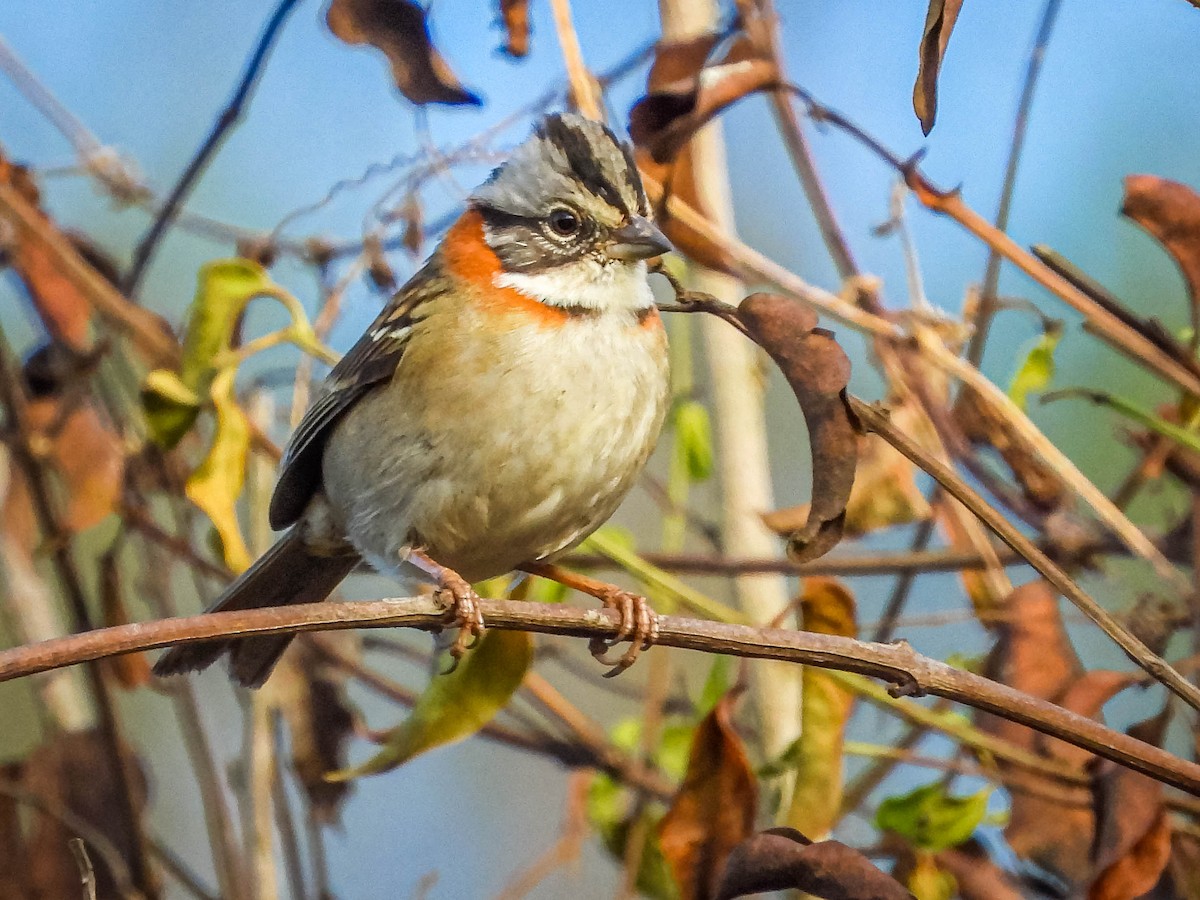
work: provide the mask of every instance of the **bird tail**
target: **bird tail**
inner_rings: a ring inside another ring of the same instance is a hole
[[[317,556],[306,549],[297,531],[292,529],[228,587],[207,612],[242,610],[317,602],[326,598],[359,562],[360,557],[351,551],[337,556]],[[294,636],[284,635],[200,642],[174,647],[159,659],[153,670],[156,676],[176,675],[206,668],[229,651],[231,676],[246,687],[257,688],[263,684]]]

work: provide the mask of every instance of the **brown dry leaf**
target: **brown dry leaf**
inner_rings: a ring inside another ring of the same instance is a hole
[[[1072,712],[1091,718],[1099,718],[1105,703],[1121,691],[1137,683],[1140,677],[1131,673],[1108,670],[1094,670],[1086,672],[1064,690],[1053,702]],[[1040,751],[1058,759],[1082,767],[1094,757],[1091,753],[1059,739],[1039,736]]]
[[[1023,900],[1024,895],[1009,875],[991,860],[976,841],[972,840],[961,846],[939,852],[936,857],[939,866],[955,878],[960,900]]]
[[[138,841],[128,824],[122,821],[116,784],[109,778],[109,767],[103,741],[96,731],[59,734],[34,750],[23,763],[7,767],[0,777],[44,802],[55,811],[65,810],[79,818],[107,841],[108,847],[88,846],[96,877],[96,892],[99,897],[131,896],[133,888],[129,881],[129,863]],[[0,873],[12,868],[12,853],[19,862],[30,893],[15,896],[67,898],[80,896],[80,875],[68,845],[69,839],[79,835],[52,817],[41,813],[29,817],[17,845],[0,844]],[[141,793],[136,799],[139,812],[145,803],[144,785],[134,784]],[[9,829],[5,829],[10,840],[16,835]],[[0,807],[0,821],[7,817]]]
[[[655,67],[646,93],[630,111],[630,134],[636,146],[647,150],[654,162],[665,163],[672,159],[698,129],[729,106],[750,94],[779,87],[779,74],[775,65],[745,34],[732,41],[728,50],[719,60],[709,61],[709,54],[723,36],[708,34],[684,42],[661,44],[656,53]]]
[[[1007,620],[998,628],[999,638],[985,668],[985,675],[1040,699],[1055,701],[1080,677],[1081,665],[1063,626],[1057,595],[1047,583],[1038,579],[1016,588],[1006,604]],[[1065,805],[1046,796],[1042,779],[1033,779],[1032,790],[1014,790],[1009,824],[1004,835],[1018,856],[1032,860],[1076,883],[1090,874],[1089,856],[1095,819],[1087,804],[1087,793],[1079,790],[1080,805]],[[1028,750],[1036,750],[1043,745],[1036,731],[983,713],[976,718],[981,728]]]
[[[1149,830],[1131,847],[1127,853],[1102,872],[1098,879],[1091,884],[1088,893],[1088,900],[1134,900],[1148,893],[1159,881],[1170,859],[1172,830],[1167,816],[1163,812]]]
[[[697,75],[707,58],[721,38],[720,34],[708,33],[686,41],[659,44],[647,80],[647,95],[652,94],[666,86]],[[667,195],[677,198],[705,215],[711,215],[711,211],[702,200],[696,189],[691,148],[685,145],[669,162],[656,162],[647,148],[635,146],[635,159],[640,170],[664,186]],[[657,213],[658,223],[680,253],[708,268],[734,275],[734,263],[727,250],[666,213],[666,198],[662,198]]]
[[[1168,868],[1176,896],[1183,900],[1200,900],[1200,837],[1188,832],[1176,831],[1172,834],[1172,853]]]
[[[935,122],[937,110],[938,77],[949,39],[964,0],[930,0],[919,50],[919,69],[913,92],[913,105],[924,134],[929,135]]]
[[[353,787],[353,783],[329,781],[325,776],[329,773],[345,769],[348,764],[347,748],[354,731],[354,712],[346,693],[346,678],[341,670],[325,664],[307,640],[299,640],[283,657],[276,671],[263,690],[271,692],[283,714],[289,730],[293,768],[308,798],[313,816],[324,825],[335,825],[339,820],[341,806]],[[352,633],[331,632],[316,639],[337,646],[338,656],[358,657],[359,638]]]
[[[855,479],[859,428],[845,398],[850,374],[850,361],[829,330],[817,327],[817,313],[784,296],[757,292],[742,300],[737,313],[752,337],[779,366],[799,402],[808,427],[813,471],[811,504],[805,521],[789,522],[788,554],[797,562],[811,561],[829,552],[842,537],[847,503]]]
[[[399,90],[407,99],[416,104],[482,105],[482,100],[474,93],[464,88],[432,43],[425,9],[411,0],[332,0],[326,11],[326,23],[332,33],[349,45],[370,44],[384,53],[390,64],[393,78]]]
[[[722,874],[716,900],[727,900],[759,893],[796,889],[830,900],[913,900],[913,895],[893,878],[880,870],[863,854],[837,841],[812,842],[801,833],[792,828],[774,828],[755,835],[736,847],[730,855]]]
[[[71,280],[61,274],[54,261],[54,257],[46,245],[31,233],[17,228],[7,249],[10,264],[25,286],[36,309],[47,329],[54,337],[78,351],[86,351],[90,344],[92,306]],[[38,189],[29,170],[10,162],[0,151],[0,182],[14,189],[35,208],[45,221],[51,221],[40,208]]]
[[[117,554],[113,549],[101,556],[99,563],[99,576],[103,625],[109,627],[129,624],[133,621],[126,608],[124,601]],[[123,688],[132,689],[142,687],[149,683],[151,676],[151,666],[144,653],[138,652],[118,655],[104,660],[104,664]]]
[[[1095,770],[1096,833],[1092,853],[1095,869],[1099,873],[1089,889],[1088,900],[1131,900],[1144,894],[1154,887],[1165,869],[1171,854],[1171,828],[1166,816],[1163,785],[1154,779],[1108,761],[1098,761]],[[1131,727],[1128,734],[1153,745],[1160,746],[1169,720],[1169,708],[1165,708],[1159,715]]]
[[[1054,701],[1081,675],[1082,667],[1063,626],[1057,594],[1047,582],[1037,579],[1016,588],[1006,603],[1007,620],[998,628],[999,638],[985,665],[986,676],[1039,699]],[[1035,748],[1036,732],[1001,718],[984,714],[979,717],[980,726],[989,732],[1027,749]]]
[[[512,57],[521,58],[528,54],[530,35],[529,0],[500,0],[500,13],[506,39],[501,51]]]
[[[757,806],[757,782],[742,742],[731,721],[735,692],[725,694],[699,725],[694,736],[684,780],[658,827],[659,845],[680,890],[681,900],[710,900],[716,893],[720,875],[728,854],[752,833]]]
[[[29,402],[27,409],[27,422],[34,433],[44,435],[48,440],[48,458],[61,478],[68,497],[63,525],[73,532],[82,531],[99,523],[118,508],[124,483],[125,455],[121,439],[89,402],[44,398]],[[63,402],[71,404],[64,416]]]
[[[1187,286],[1190,301],[1194,307],[1200,302],[1200,195],[1187,185],[1150,175],[1130,175],[1125,178],[1125,195],[1120,212],[1140,225],[1168,251],[1178,264]]]
[[[1049,511],[1059,508],[1069,496],[1067,489],[1055,471],[1043,463],[1014,432],[1010,423],[986,403],[982,402],[974,391],[965,386],[953,408],[954,418],[964,434],[974,445],[995,451],[1006,463],[1027,499],[1039,508]]]
[[[826,836],[837,822],[842,803],[844,731],[854,706],[854,695],[822,669],[806,666],[803,671],[802,714],[801,736],[788,752],[789,762],[795,765],[796,779],[786,820],[788,825],[805,834]],[[801,599],[802,627],[805,631],[853,637],[857,636],[856,607],[853,595],[845,585],[836,579],[812,577],[804,580],[804,592]]]

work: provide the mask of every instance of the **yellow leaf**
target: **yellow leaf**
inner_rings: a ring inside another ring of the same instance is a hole
[[[796,779],[786,823],[816,840],[829,833],[837,821],[842,801],[844,731],[853,707],[854,696],[822,670],[806,666],[803,671],[802,734],[785,755],[796,770]],[[854,597],[838,580],[826,578],[810,578],[806,581],[802,603],[803,628],[807,631],[853,637],[857,634]]]
[[[209,517],[221,539],[225,563],[232,571],[241,572],[249,566],[251,559],[237,519],[236,505],[244,485],[250,441],[250,431],[247,419],[236,401],[235,384],[236,368],[228,367],[218,372],[210,387],[210,393],[217,415],[216,427],[212,444],[206,457],[188,479],[185,486],[186,495]]]
[[[452,673],[435,677],[415,705],[409,718],[387,734],[384,749],[363,765],[325,775],[329,781],[342,781],[390,770],[428,750],[457,742],[472,735],[490,721],[506,704],[522,682],[532,660],[532,637],[523,631],[487,631],[477,647],[468,653]]]

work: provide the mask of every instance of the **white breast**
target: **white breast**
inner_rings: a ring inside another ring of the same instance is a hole
[[[325,467],[326,492],[344,514],[351,540],[378,569],[394,569],[407,544],[418,539],[435,559],[473,581],[503,573],[523,562],[546,558],[579,542],[611,515],[640,472],[657,439],[666,409],[668,380],[665,336],[659,322],[639,323],[629,309],[572,317],[557,327],[516,315],[499,330],[470,307],[453,311],[454,321],[431,318],[414,334],[395,382],[360,402],[335,431]]]

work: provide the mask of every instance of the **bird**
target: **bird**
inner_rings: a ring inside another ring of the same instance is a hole
[[[411,581],[414,574],[434,583],[460,633],[453,647],[454,665],[485,628],[471,584],[521,568],[539,573],[610,518],[643,469],[658,439],[670,400],[667,337],[649,282],[650,262],[673,248],[654,220],[630,147],[601,123],[564,111],[547,115],[475,191],[423,266],[398,290],[347,354],[333,367],[287,444],[269,509],[270,525],[283,535],[223,592],[209,612],[323,601],[363,561],[378,572]],[[263,685],[292,638],[289,634],[200,642],[172,647],[153,667],[159,677],[200,670],[229,654],[231,678],[250,688]],[[630,648],[615,672],[653,640],[658,621],[643,599],[617,590],[590,590],[621,617],[615,641],[629,638]]]

